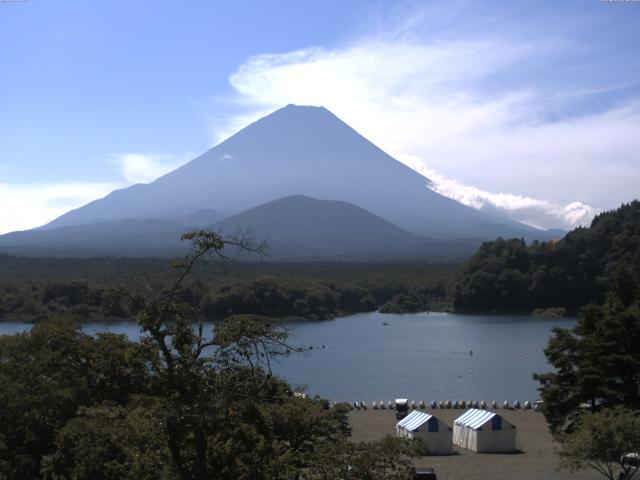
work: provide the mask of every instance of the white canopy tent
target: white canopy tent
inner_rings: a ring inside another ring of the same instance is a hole
[[[477,409],[470,409],[454,421],[453,432],[453,443],[457,446],[477,452],[511,452],[515,450],[516,436],[516,427],[494,412]]]
[[[438,455],[452,454],[452,429],[434,416],[417,410],[415,410],[406,417],[396,424],[396,432],[398,437],[409,438],[420,438],[425,445],[429,454]]]

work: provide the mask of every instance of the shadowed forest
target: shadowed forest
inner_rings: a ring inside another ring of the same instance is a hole
[[[277,319],[328,319],[347,314],[377,310],[393,312],[412,312],[447,308],[447,288],[456,266],[452,264],[368,263],[259,263],[238,262],[227,265],[226,272],[217,265],[198,265],[192,278],[182,291],[183,300],[189,302],[197,313],[211,320],[221,319],[233,313],[256,314]],[[175,278],[175,271],[166,259],[92,258],[83,259],[11,257],[0,255],[0,318],[4,321],[36,322],[55,314],[70,313],[84,320],[131,319],[138,313],[135,298],[143,295],[146,288],[165,286]]]

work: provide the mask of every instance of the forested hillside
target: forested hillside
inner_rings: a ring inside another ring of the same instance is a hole
[[[626,271],[640,266],[640,202],[636,200],[617,209],[597,215],[588,228],[579,228],[570,232],[561,240],[543,243],[537,242],[527,245],[520,239],[507,240],[500,238],[496,241],[484,243],[475,255],[463,265],[456,275],[451,291],[451,298],[454,308],[459,311],[529,311],[540,308],[562,307],[571,313],[590,303],[600,303],[604,300],[614,278],[623,278]]]
[[[192,280],[185,285],[181,293],[182,299],[193,306],[195,318],[219,319],[231,314],[254,314],[279,319],[327,319],[352,313],[381,309],[385,311],[418,311],[446,306],[447,288],[456,266],[448,264],[414,263],[257,263],[238,262],[226,271],[218,265],[199,265]],[[138,312],[137,304],[147,288],[161,289],[172,282],[176,273],[165,259],[133,259],[111,258],[82,259],[36,258],[0,256],[0,321],[17,321],[36,322],[52,315],[70,313],[83,320],[116,320],[133,318]]]

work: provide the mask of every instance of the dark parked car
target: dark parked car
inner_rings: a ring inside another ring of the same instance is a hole
[[[618,480],[627,480],[627,478],[634,477],[636,473],[640,470],[640,453],[629,453],[625,455],[621,458],[621,464],[626,469],[626,474],[624,471],[619,473]]]
[[[437,476],[433,468],[414,468],[413,475],[411,478],[413,480],[437,480]]]

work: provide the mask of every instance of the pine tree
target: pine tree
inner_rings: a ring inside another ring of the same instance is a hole
[[[601,306],[591,305],[585,308],[576,326],[571,330],[556,328],[545,353],[549,361],[555,368],[556,372],[533,375],[541,384],[540,390],[544,401],[544,412],[553,432],[571,431],[582,408],[587,408],[592,411],[619,405],[640,409],[640,283],[639,254],[635,254],[633,262],[617,270],[606,302]]]

